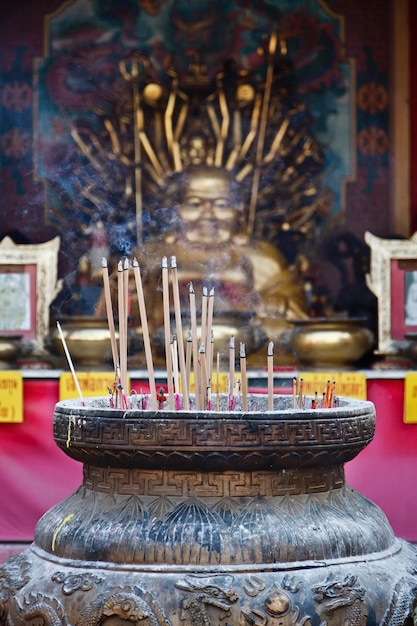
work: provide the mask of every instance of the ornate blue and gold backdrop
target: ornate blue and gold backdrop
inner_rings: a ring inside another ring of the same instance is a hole
[[[126,86],[120,71],[120,61],[130,62],[132,53],[139,51],[149,62],[152,80],[163,85],[172,64],[183,80],[197,62],[206,67],[208,76],[213,79],[225,60],[233,60],[240,72],[249,72],[256,86],[266,81],[266,53],[270,32],[277,32],[286,49],[282,50],[286,64],[278,68],[293,98],[290,104],[300,108],[301,129],[307,128],[322,152],[321,166],[313,170],[316,207],[316,239],[310,245],[316,256],[322,242],[334,233],[346,231],[361,240],[365,229],[384,237],[390,235],[390,174],[391,155],[388,90],[392,47],[389,0],[327,0],[294,1],[274,0],[253,3],[242,0],[185,2],[181,0],[107,2],[88,0],[59,1],[48,0],[12,2],[4,0],[1,28],[1,65],[0,173],[2,186],[0,236],[16,230],[21,240],[43,241],[58,233],[63,241],[60,262],[61,272],[72,271],[88,243],[80,234],[80,224],[88,228],[93,217],[102,217],[106,210],[102,199],[99,208],[82,191],[89,176],[98,187],[91,161],[81,153],[73,135],[87,124],[93,145],[101,130],[97,125],[116,104]],[[110,214],[122,229],[128,220],[116,218],[120,199],[108,193]],[[128,217],[133,207],[124,209]]]

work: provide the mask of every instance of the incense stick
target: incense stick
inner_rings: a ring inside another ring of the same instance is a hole
[[[207,410],[210,411],[212,410],[212,395],[211,380],[208,381],[207,390],[207,401],[206,399],[207,405]]]
[[[186,356],[186,372],[187,390],[191,389],[190,388],[190,374],[191,370],[192,352],[192,338],[191,329],[188,329],[187,333]]]
[[[119,354],[120,382],[121,386],[124,387],[124,382],[123,376],[125,368],[124,360],[125,356],[125,333],[124,326],[125,314],[124,309],[125,303],[124,288],[123,265],[122,261],[118,261],[118,315],[119,337]]]
[[[229,406],[234,394],[235,362],[235,340],[234,336],[231,336],[229,344],[229,387],[228,391],[229,395]]]
[[[296,403],[297,385],[297,381],[296,377],[293,377],[292,386],[292,408],[295,409],[296,407]]]
[[[105,300],[108,323],[110,335],[111,348],[112,354],[113,363],[115,374],[118,364],[118,354],[115,330],[113,311],[112,307],[110,286],[107,261],[105,258],[102,258],[102,270],[104,289]]]
[[[240,345],[240,363],[242,394],[242,409],[247,412],[248,409],[248,387],[246,365],[246,354],[245,343],[241,342]]]
[[[304,401],[304,383],[303,378],[300,379],[299,390],[299,408],[302,409],[303,409]]]
[[[123,275],[123,285],[124,301],[123,310],[124,316],[123,321],[124,343],[124,352],[122,366],[122,383],[125,391],[128,392],[127,372],[128,342],[128,329],[129,307],[129,270],[130,266],[128,257],[124,259]]]
[[[330,395],[329,404],[329,408],[333,408],[334,403],[335,399],[335,395],[336,381],[333,381],[331,388]]]
[[[208,303],[207,320],[206,345],[206,360],[207,362],[208,376],[210,380],[212,376],[213,361],[214,337],[212,328],[214,305],[214,288],[210,288]]]
[[[139,309],[140,314],[146,361],[147,365],[151,399],[151,406],[155,411],[157,408],[157,401],[155,380],[153,362],[148,325],[142,282],[139,264],[136,258],[133,261],[133,268],[136,285]]]
[[[180,302],[178,277],[176,257],[171,255],[171,267],[173,278],[172,283],[176,328],[178,347],[178,352],[180,372],[182,386],[183,402],[183,406],[185,410],[189,410],[189,381],[187,377],[183,336],[182,320]]]
[[[201,409],[200,403],[200,399],[199,378],[197,374],[198,366],[198,354],[197,331],[196,306],[195,305],[195,294],[192,282],[190,282],[189,285],[190,316],[191,324],[192,351],[194,370],[194,375],[195,395],[197,407],[198,410]]]
[[[162,259],[162,274],[163,296],[164,329],[165,333],[165,345],[166,367],[167,372],[168,394],[169,407],[172,411],[174,408],[173,377],[172,367],[171,348],[170,314],[169,301],[168,263],[167,258],[165,255]]]
[[[220,355],[218,351],[217,353],[216,366],[216,410],[219,411],[220,409],[220,384],[219,380],[220,376]]]
[[[171,339],[171,353],[173,373],[174,388],[174,392],[175,396],[179,396],[179,381],[178,358],[178,343],[176,335],[173,335]]]
[[[205,351],[205,347],[203,342],[201,342],[199,350],[199,368],[200,380],[199,382],[201,407],[203,410],[207,408],[207,391],[209,384],[207,369],[206,356]]]
[[[207,336],[207,322],[208,296],[208,292],[207,287],[203,286],[202,298],[201,315],[201,336],[200,338],[202,343],[206,346],[208,341]]]
[[[83,400],[83,395],[79,383],[78,379],[75,372],[71,357],[67,346],[66,341],[64,336],[59,322],[57,320],[57,327],[58,331],[64,350],[70,370],[71,371],[76,388],[81,399]],[[81,403],[84,405],[84,401]]]
[[[268,379],[268,410],[273,410],[273,396],[274,392],[273,381],[273,356],[274,344],[271,340],[268,345],[267,361]]]

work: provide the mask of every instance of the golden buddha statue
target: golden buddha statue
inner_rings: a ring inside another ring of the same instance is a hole
[[[283,229],[308,237],[311,233],[321,193],[317,183],[324,161],[322,149],[309,131],[308,120],[302,105],[295,106],[290,92],[280,85],[278,67],[285,47],[278,46],[278,35],[273,33],[265,51],[266,77],[264,82],[253,81],[247,71],[227,66],[210,77],[202,65],[194,64],[194,71],[183,77],[173,66],[169,71],[170,84],[156,84],[144,73],[140,81],[132,81],[122,72],[132,89],[132,106],[126,110],[134,113],[130,127],[137,140],[114,145],[114,159],[122,154],[129,167],[123,189],[123,199],[136,199],[136,249],[128,257],[137,259],[141,270],[150,333],[156,333],[163,324],[161,277],[162,258],[175,256],[183,311],[189,311],[189,282],[193,283],[196,296],[206,287],[215,290],[214,317],[230,313],[251,316],[251,324],[265,331],[266,340],[279,341],[291,319],[307,317],[307,306],[302,271],[291,265],[275,246]],[[133,275],[130,313],[133,324],[141,324]],[[117,313],[117,270],[112,277],[113,297]],[[105,315],[104,298],[100,298],[97,310],[98,315]],[[132,171],[135,176],[135,194],[132,185]],[[119,258],[109,265],[116,267]],[[94,150],[101,143],[94,141]]]
[[[223,168],[193,165],[173,184],[176,190],[174,197],[176,218],[170,231],[160,238],[145,242],[133,252],[140,266],[147,310],[149,329],[154,332],[163,325],[162,295],[160,286],[162,257],[176,257],[182,311],[188,311],[189,283],[192,282],[196,295],[201,294],[204,286],[215,291],[215,313],[249,313],[253,315],[252,322],[264,329],[268,340],[277,340],[284,329],[289,326],[287,320],[306,316],[305,298],[302,280],[275,247],[265,242],[254,240],[245,233],[244,208],[239,198],[239,186],[232,174]],[[139,313],[134,284],[132,276],[131,319],[139,323]],[[112,275],[113,302],[117,302],[117,276]],[[97,310],[98,315],[106,315],[102,297]]]

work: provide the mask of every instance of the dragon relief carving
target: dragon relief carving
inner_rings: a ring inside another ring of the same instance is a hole
[[[353,575],[348,575],[342,580],[336,580],[328,578],[326,582],[314,589],[314,599],[316,603],[320,605],[318,612],[322,620],[320,626],[328,626],[330,621],[332,625],[343,626],[365,626],[367,621],[368,609],[364,601],[365,594],[366,590],[357,584],[357,577]]]
[[[262,580],[254,576],[248,578],[243,587],[246,593],[251,597],[259,596],[262,592],[260,608],[253,608],[250,612],[242,611],[241,614],[247,626],[304,626],[306,625],[311,626],[311,619],[309,615],[305,616],[300,619],[300,607],[295,605],[289,594],[299,592],[299,586],[294,580],[287,576],[283,579],[281,587],[275,584],[264,592],[266,587]]]
[[[54,598],[50,598],[42,594],[30,594],[24,601],[24,605],[21,613],[24,621],[28,626],[66,626],[68,623],[63,609],[59,602]]]
[[[402,577],[397,583],[394,589],[392,598],[381,622],[380,626],[402,626],[408,624],[411,626],[411,621],[414,617],[414,625],[417,625],[417,584],[414,579]]]
[[[219,610],[221,620],[231,615],[231,606],[238,601],[238,596],[236,590],[232,587],[233,577],[225,575],[215,576],[206,576],[202,577],[190,575],[185,577],[176,583],[176,588],[190,593],[182,602],[182,608],[181,619],[186,620],[194,626],[211,626],[212,623],[210,618],[209,609],[212,608]]]
[[[10,608],[10,601],[17,591],[26,585],[30,578],[29,574],[30,566],[28,558],[23,555],[17,555],[10,558],[0,569],[0,626],[4,626],[7,622]]]
[[[116,617],[135,624],[139,623],[143,626],[169,626],[169,622],[163,611],[151,594],[142,592],[139,588],[113,588],[107,593],[100,594],[82,610],[75,626],[97,626],[103,622],[103,620],[109,617]]]

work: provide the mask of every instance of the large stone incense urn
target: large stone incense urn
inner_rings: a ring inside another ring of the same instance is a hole
[[[336,409],[292,409],[292,396],[275,396],[271,412],[264,395],[249,395],[249,411],[243,412],[238,402],[233,413],[227,409],[227,398],[222,398],[221,411],[206,412],[130,409],[126,411],[109,408],[107,398],[58,402],[54,417],[54,440],[65,453],[84,464],[84,482],[75,493],[49,510],[37,524],[34,543],[24,552],[8,560],[0,569],[0,616],[2,624],[44,626],[121,626],[133,623],[139,626],[319,626],[412,625],[416,604],[417,556],[413,547],[395,536],[382,510],[344,483],[344,463],[352,459],[373,439],[376,412],[371,402],[340,398]]]

